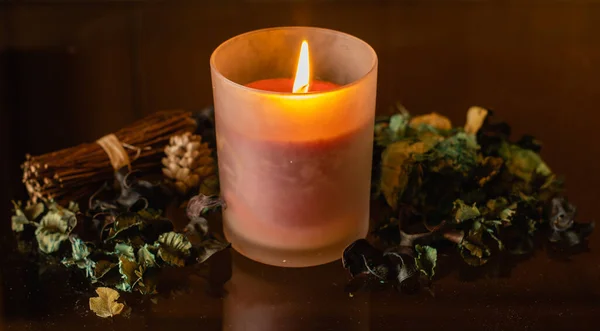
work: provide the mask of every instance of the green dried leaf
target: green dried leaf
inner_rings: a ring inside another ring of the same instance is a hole
[[[486,230],[489,236],[496,241],[499,250],[504,250],[504,245],[502,241],[496,236],[496,233],[494,229],[490,228],[486,228]]]
[[[515,204],[513,208],[513,206],[511,206],[502,210],[499,215],[500,220],[507,223],[511,223],[512,219],[514,217],[517,208]]]
[[[74,265],[81,269],[84,269],[86,273],[86,277],[93,278],[94,274],[95,262],[88,258],[91,252],[88,246],[80,239],[72,235],[69,239],[71,243],[71,258],[65,258],[62,260],[62,264],[68,267]]]
[[[72,246],[72,256],[74,260],[80,261],[86,259],[90,254],[90,250],[88,246],[80,239],[76,237],[71,237],[70,239]]]
[[[443,140],[425,153],[416,157],[416,160],[420,162],[426,162],[431,171],[438,172],[445,168],[449,168],[459,173],[466,174],[476,166],[477,162],[477,153],[479,147],[474,136],[460,132]]]
[[[510,144],[505,142],[505,143],[501,145],[499,152],[501,156],[505,160],[507,168],[510,173],[528,183],[530,183],[536,174],[543,176],[550,176],[552,173],[548,166],[544,163],[539,154],[531,150],[522,148],[516,145]]]
[[[70,233],[75,226],[77,222],[75,215],[71,212],[67,210],[57,211],[53,211],[51,210],[43,217],[35,233],[39,248],[43,252],[49,254],[58,251],[61,243],[68,239]]]
[[[146,242],[145,238],[140,235],[135,234],[127,237],[126,240],[127,243],[135,248],[138,247],[140,247],[146,244]]]
[[[27,205],[23,210],[21,207],[21,202],[12,201],[14,208],[14,214],[11,218],[12,230],[16,232],[22,232],[25,225],[32,225],[36,226],[38,224],[34,221],[44,212],[44,207],[43,203],[31,204]]]
[[[108,236],[107,241],[111,240],[117,237],[121,233],[127,230],[135,227],[139,227],[143,222],[141,218],[138,214],[134,213],[124,213],[117,216],[114,223],[113,222],[113,227],[110,231]]]
[[[138,257],[137,261],[139,265],[143,266],[146,268],[157,266],[156,261],[155,254],[150,250],[154,251],[156,249],[155,248],[146,244],[138,250],[137,257]]]
[[[392,141],[396,141],[404,136],[409,124],[410,119],[410,115],[406,112],[403,113],[395,114],[390,117],[389,124],[389,128],[391,135]]]
[[[487,210],[486,215],[489,219],[497,219],[496,228],[501,225],[508,226],[512,224],[513,217],[515,216],[518,207],[517,203],[510,203],[507,199],[503,197],[498,197],[500,198],[488,200],[486,206]]]
[[[220,191],[219,181],[219,177],[216,175],[211,175],[201,181],[199,189],[199,193],[206,196],[218,196]]]
[[[489,156],[485,157],[478,155],[478,164],[474,174],[475,179],[481,188],[499,175],[505,160],[501,159],[503,158]]]
[[[416,116],[410,119],[410,127],[419,131],[424,130],[434,131],[436,132],[443,131],[447,131],[452,129],[451,121],[446,117],[435,112],[423,115]]]
[[[454,219],[456,223],[461,223],[465,221],[475,219],[481,215],[478,209],[474,204],[471,206],[466,205],[463,201],[459,199],[454,202],[453,211],[454,215]]]
[[[411,117],[407,110],[402,106],[398,104],[398,109],[399,113],[395,114],[390,117],[386,117],[378,120],[375,124],[374,139],[377,144],[384,147],[405,137],[408,129],[408,125]]]
[[[116,286],[119,289],[126,292],[131,292],[139,278],[136,274],[136,270],[138,266],[135,260],[131,260],[124,256],[119,256],[119,273],[121,274],[122,282]]]
[[[95,263],[94,274],[92,281],[93,282],[95,282],[101,279],[107,274],[114,268],[117,267],[118,264],[111,262],[107,260],[100,260]]]
[[[184,235],[173,232],[170,232],[161,234],[155,245],[158,249],[158,256],[165,262],[174,266],[185,266],[185,260],[190,256],[190,252],[192,245]]]
[[[434,277],[435,273],[435,269],[437,264],[437,251],[435,248],[428,246],[416,245],[415,248],[417,255],[415,259],[415,264],[419,271],[430,279]]]
[[[469,232],[468,235],[463,238],[462,242],[458,245],[461,255],[466,263],[472,266],[479,266],[485,264],[488,260],[491,255],[491,252],[487,246],[483,242],[483,235],[484,227],[478,222],[474,222],[473,227]]]
[[[202,263],[208,259],[214,254],[226,248],[230,245],[229,243],[220,241],[215,239],[209,239],[203,241],[199,247],[197,247],[198,251],[197,262]]]
[[[138,277],[138,281],[136,284],[136,288],[141,294],[145,295],[149,295],[156,294],[157,283],[158,279],[157,274],[158,276],[158,269],[154,268],[146,268],[143,266],[139,266],[138,270],[136,270],[136,276]]]
[[[25,225],[34,224],[33,222],[29,221],[29,220],[25,215],[18,204],[13,201],[14,207],[14,214],[11,218],[11,224],[12,230],[16,232],[20,232],[24,231],[24,229]]]
[[[158,210],[150,208],[146,208],[137,212],[138,216],[146,220],[154,220],[163,218],[161,210]]]
[[[104,287],[96,288],[96,292],[98,295],[98,297],[93,297],[89,299],[89,305],[91,310],[98,316],[104,318],[116,316],[122,312],[124,307],[124,304],[116,302],[119,297],[120,296],[118,292],[112,289]]]
[[[508,207],[509,203],[508,199],[504,197],[497,197],[499,198],[487,200],[486,207],[488,209],[489,213],[490,214],[494,215],[498,214],[503,210]]]
[[[16,232],[20,232],[24,231],[24,226],[30,224],[32,224],[31,223],[20,210],[16,210],[14,215],[11,217],[11,221],[12,225],[11,226],[12,230]]]
[[[76,202],[70,201],[67,208],[70,211],[74,213],[76,213],[80,211],[79,205]]]
[[[386,148],[382,155],[381,174],[381,190],[388,204],[393,208],[397,208],[398,201],[405,189],[414,166],[414,155],[422,154],[432,147],[424,142],[419,142],[413,143],[407,140],[402,140],[391,144]]]
[[[135,254],[134,250],[132,246],[124,243],[117,243],[115,246],[115,254],[116,254],[121,257],[125,257],[130,260],[135,260]]]

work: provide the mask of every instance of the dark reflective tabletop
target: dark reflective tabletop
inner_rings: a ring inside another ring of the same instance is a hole
[[[590,250],[567,258],[541,250],[536,251],[533,257],[523,260],[501,259],[479,269],[468,268],[450,255],[441,257],[438,275],[431,292],[425,290],[412,294],[401,293],[391,288],[384,288],[350,294],[347,290],[349,277],[339,261],[317,267],[297,269],[266,266],[249,260],[232,250],[223,251],[214,256],[204,265],[166,270],[162,273],[158,288],[159,294],[155,299],[134,294],[122,294],[122,298],[132,309],[130,316],[101,319],[89,310],[88,301],[95,290],[80,273],[46,261],[24,257],[15,252],[2,255],[2,309],[1,326],[10,330],[159,330],[173,328],[187,328],[205,330],[394,330],[401,328],[429,329],[458,326],[462,329],[515,330],[595,329],[600,308],[600,261],[598,234],[593,234]],[[15,244],[9,237],[4,242],[5,246]]]

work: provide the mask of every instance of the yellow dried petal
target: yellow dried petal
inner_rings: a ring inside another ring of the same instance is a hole
[[[100,287],[95,290],[99,297],[93,297],[89,299],[89,305],[91,310],[98,316],[104,318],[111,317],[120,314],[123,310],[124,304],[116,302],[116,301],[120,296],[118,292],[110,288]]]
[[[468,109],[467,115],[466,122],[464,129],[466,133],[472,134],[476,134],[479,130],[483,124],[486,117],[489,111],[479,106],[474,106]]]
[[[429,125],[439,130],[449,130],[452,128],[451,121],[446,117],[434,112],[429,114],[417,116],[412,118],[409,123],[410,127],[414,128],[418,127],[423,124]]]

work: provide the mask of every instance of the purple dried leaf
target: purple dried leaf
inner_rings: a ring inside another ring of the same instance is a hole
[[[188,218],[193,219],[203,214],[212,209],[215,209],[219,207],[226,208],[225,202],[222,198],[218,197],[212,197],[200,194],[193,197],[189,200],[186,211]]]

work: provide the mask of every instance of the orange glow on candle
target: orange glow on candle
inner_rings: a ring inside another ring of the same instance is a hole
[[[297,68],[292,91],[294,93],[304,93],[308,92],[310,83],[310,73],[309,54],[308,45],[307,41],[303,41],[301,47]]]

